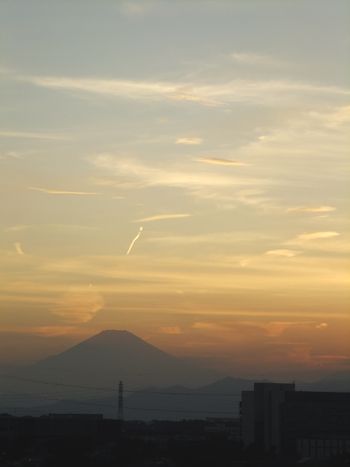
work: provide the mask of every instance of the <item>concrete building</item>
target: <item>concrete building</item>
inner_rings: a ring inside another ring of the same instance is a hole
[[[286,393],[295,391],[295,385],[286,383],[254,383],[254,391],[243,391],[241,405],[242,435],[244,446],[254,445],[259,451],[270,452],[278,452],[281,444],[280,409],[281,405],[285,400]]]
[[[295,454],[301,458],[311,457],[317,459],[325,459],[348,452],[350,452],[350,393],[320,392],[306,392],[299,391],[286,394],[286,398],[284,403],[281,408],[281,412],[280,416],[282,437],[281,442],[281,449],[284,453],[291,454]]]
[[[295,391],[295,384],[256,383],[253,391],[242,391],[241,412],[241,421],[242,439],[245,447],[252,446],[260,452],[281,454],[291,457],[321,459],[325,459],[350,451],[350,393],[320,392],[311,392]]]

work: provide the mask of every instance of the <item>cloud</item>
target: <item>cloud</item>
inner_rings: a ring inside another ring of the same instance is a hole
[[[62,318],[65,322],[72,323],[84,323],[92,320],[96,313],[104,307],[104,300],[101,294],[91,286],[80,287],[73,287],[56,300],[55,305],[50,309],[54,314]]]
[[[315,327],[318,329],[323,329],[328,328],[329,325],[327,324],[329,323],[324,322],[317,324]]]
[[[22,224],[24,225],[16,225],[3,229],[7,232],[16,232],[26,230],[31,227],[30,225],[26,225]]]
[[[100,154],[92,159],[93,164],[100,169],[106,170],[119,178],[122,177],[126,180],[126,187],[164,186],[186,188],[193,190],[204,187],[225,187],[229,188],[236,187],[248,186],[266,183],[268,182],[260,179],[237,177],[231,175],[215,174],[204,171],[202,172],[194,171],[192,166],[185,167],[181,170],[177,169],[148,166],[139,161],[129,159],[125,159],[111,154]],[[123,186],[123,180],[117,184]]]
[[[329,112],[325,113],[316,112],[314,111],[309,113],[310,117],[317,120],[327,128],[338,129],[344,125],[350,124],[350,106],[348,105],[346,106],[341,106],[336,108]]]
[[[322,206],[314,207],[301,206],[297,207],[288,208],[286,212],[293,212],[312,213],[326,213],[331,212],[336,210],[336,208],[332,206]]]
[[[249,65],[256,66],[274,66],[279,67],[288,65],[288,63],[284,61],[280,60],[268,55],[257,54],[255,53],[251,53],[235,52],[230,55],[230,58],[235,62],[239,64]]]
[[[318,360],[333,361],[349,361],[350,363],[350,355],[337,355],[328,354],[324,355],[314,355],[312,356],[313,358]]]
[[[145,81],[76,77],[54,76],[20,76],[18,80],[28,82],[36,86],[58,90],[66,90],[113,97],[126,98],[134,100],[161,101],[188,101],[207,106],[220,106],[238,102],[246,102],[256,104],[278,104],[299,98],[304,101],[307,96],[321,95],[338,96],[350,96],[350,89],[333,86],[324,86],[306,82],[282,80],[276,81],[263,81],[239,79],[230,81],[226,83],[193,83],[165,81]]]
[[[292,321],[274,321],[264,324],[256,323],[256,325],[264,329],[268,337],[277,337],[281,335],[287,330],[294,327],[304,326],[310,324],[306,322]]]
[[[321,231],[319,232],[305,233],[297,236],[297,240],[304,241],[314,240],[331,238],[336,237],[340,235],[338,232],[330,231]]]
[[[197,137],[181,137],[183,138],[179,138],[176,140],[176,144],[185,145],[199,145],[201,144],[203,140],[201,138]]]
[[[91,230],[95,231],[100,229],[96,226],[81,225],[77,224],[24,224],[22,225],[20,224],[18,225],[11,226],[4,229],[5,232],[16,232],[28,230],[38,230],[47,229],[64,231],[66,230],[70,231],[73,230],[80,231]]]
[[[268,240],[270,240],[274,237],[269,236],[265,236],[262,234],[244,231],[236,231],[234,232],[220,232],[206,233],[194,235],[174,235],[160,236],[156,237],[154,236],[147,239],[148,243],[180,245],[182,246],[187,245],[228,245],[249,244],[249,245]],[[238,263],[242,262],[246,265],[249,264],[249,260],[245,258],[244,259],[238,258]]]
[[[191,214],[185,213],[175,213],[173,214],[161,214],[143,218],[135,220],[134,222],[150,222],[162,220],[168,220],[175,219],[186,218],[191,216]]]
[[[15,242],[14,245],[14,247],[18,255],[25,255],[24,250],[23,252],[22,246],[20,242]]]
[[[15,159],[21,159],[23,155],[23,153],[19,153],[14,151],[8,151],[8,152],[1,154],[0,155],[0,160]]]
[[[53,189],[49,189],[37,187],[28,187],[29,190],[37,191],[49,194],[58,195],[62,195],[83,196],[88,196],[99,195],[99,193],[95,192],[75,191],[59,190]]]
[[[29,139],[50,140],[67,140],[68,138],[62,135],[50,133],[31,132],[11,131],[7,131],[4,130],[0,131],[0,136],[10,138],[20,138]]]
[[[69,334],[77,334],[77,328],[73,326],[58,325],[48,326],[43,325],[43,326],[21,326],[15,325],[17,326],[9,326],[1,328],[1,333],[21,334],[28,335],[32,334],[34,335],[47,337],[66,336]]]
[[[159,329],[160,333],[168,335],[178,335],[182,334],[182,331],[180,327],[178,326],[165,326],[167,327],[162,327]]]
[[[154,1],[147,0],[143,0],[142,2],[138,0],[139,1],[125,1],[121,2],[120,9],[121,12],[126,15],[131,17],[136,16],[136,17],[144,15],[144,14],[149,12],[154,6]]]
[[[300,255],[300,251],[291,250],[287,249],[277,249],[275,250],[270,250],[265,253],[266,255],[283,257],[287,257],[289,258],[297,256],[299,253]]]
[[[214,330],[219,328],[220,327],[217,323],[209,322],[196,322],[191,326],[193,329],[200,330]]]
[[[208,157],[203,157],[195,159],[195,161],[207,164],[219,165],[228,166],[247,166],[251,165],[244,162],[227,159],[222,158]]]

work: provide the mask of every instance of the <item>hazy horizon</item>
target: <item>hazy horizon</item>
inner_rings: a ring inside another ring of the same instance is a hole
[[[313,378],[350,369],[349,192],[350,94],[349,58],[350,46],[350,8],[347,0],[221,0],[67,1],[14,0],[1,2],[0,125],[0,365],[28,363],[61,351],[105,329],[126,329],[170,354],[193,359],[230,375]]]

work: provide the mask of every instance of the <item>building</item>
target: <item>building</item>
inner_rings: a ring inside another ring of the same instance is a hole
[[[281,408],[281,432],[283,436],[281,440],[281,450],[288,454],[292,454],[296,453],[298,457],[309,457],[319,459],[325,459],[348,452],[350,453],[350,393],[322,392],[308,392],[299,391],[292,393],[287,393],[285,401]]]
[[[245,447],[251,446],[260,452],[282,454],[290,457],[324,459],[350,451],[350,393],[320,392],[311,392],[295,391],[295,384],[255,383],[253,391],[242,391],[241,412],[241,426],[242,440]]]
[[[259,451],[270,452],[278,452],[281,442],[280,411],[281,405],[285,400],[286,393],[295,391],[295,385],[287,383],[254,383],[254,391],[243,391],[241,405],[242,435],[243,442],[245,446],[254,445]]]

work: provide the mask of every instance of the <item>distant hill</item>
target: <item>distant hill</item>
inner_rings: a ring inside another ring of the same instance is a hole
[[[80,413],[102,413],[108,417],[116,417],[117,389],[119,380],[123,380],[125,388],[125,414],[127,419],[174,419],[237,416],[241,391],[253,389],[253,380],[249,380],[229,377],[224,378],[213,371],[201,368],[186,360],[177,358],[159,349],[127,331],[117,331],[113,330],[100,333],[59,354],[47,358],[33,365],[13,369],[5,368],[0,372],[10,374],[10,378],[0,378],[0,412],[34,415],[69,412]],[[297,383],[297,390],[350,392],[350,371],[332,375],[313,383]]]
[[[254,382],[249,380],[239,379],[227,377],[219,380],[211,384],[194,389],[179,386],[169,387],[161,390],[154,388],[134,393],[128,396],[125,402],[126,409],[125,412],[128,418],[133,419],[179,419],[186,418],[227,417],[238,416],[239,412],[239,404],[241,397],[241,390],[252,390]]]
[[[108,330],[100,333],[86,340],[59,354],[47,358],[37,363],[15,371],[15,375],[18,379],[8,380],[3,388],[7,392],[19,389],[23,392],[32,393],[44,393],[50,397],[54,396],[94,398],[101,395],[113,394],[113,388],[117,389],[118,381],[123,380],[128,389],[139,389],[151,386],[165,386],[183,384],[189,387],[193,387],[208,383],[219,377],[219,373],[214,371],[205,369],[166,353],[128,331]],[[90,387],[106,388],[106,391],[95,391],[85,388]],[[46,383],[61,383],[56,385]],[[80,386],[78,389],[72,386]]]
[[[350,371],[345,371],[332,374],[315,382],[310,383],[298,384],[298,389],[310,391],[333,392],[350,392]]]
[[[224,378],[212,384],[200,387],[195,389],[177,385],[164,388],[158,387],[150,387],[146,389],[129,393],[127,390],[124,399],[124,410],[125,418],[129,420],[140,419],[144,420],[161,419],[173,420],[186,419],[200,419],[210,417],[220,418],[237,417],[239,413],[239,403],[242,390],[252,389],[253,381],[231,378]],[[74,399],[66,398],[57,402],[48,400],[45,404],[39,399],[32,398],[29,404],[27,399],[26,407],[14,407],[8,406],[6,411],[20,415],[40,415],[50,413],[101,413],[107,417],[117,417],[117,396],[110,396],[91,399]]]

